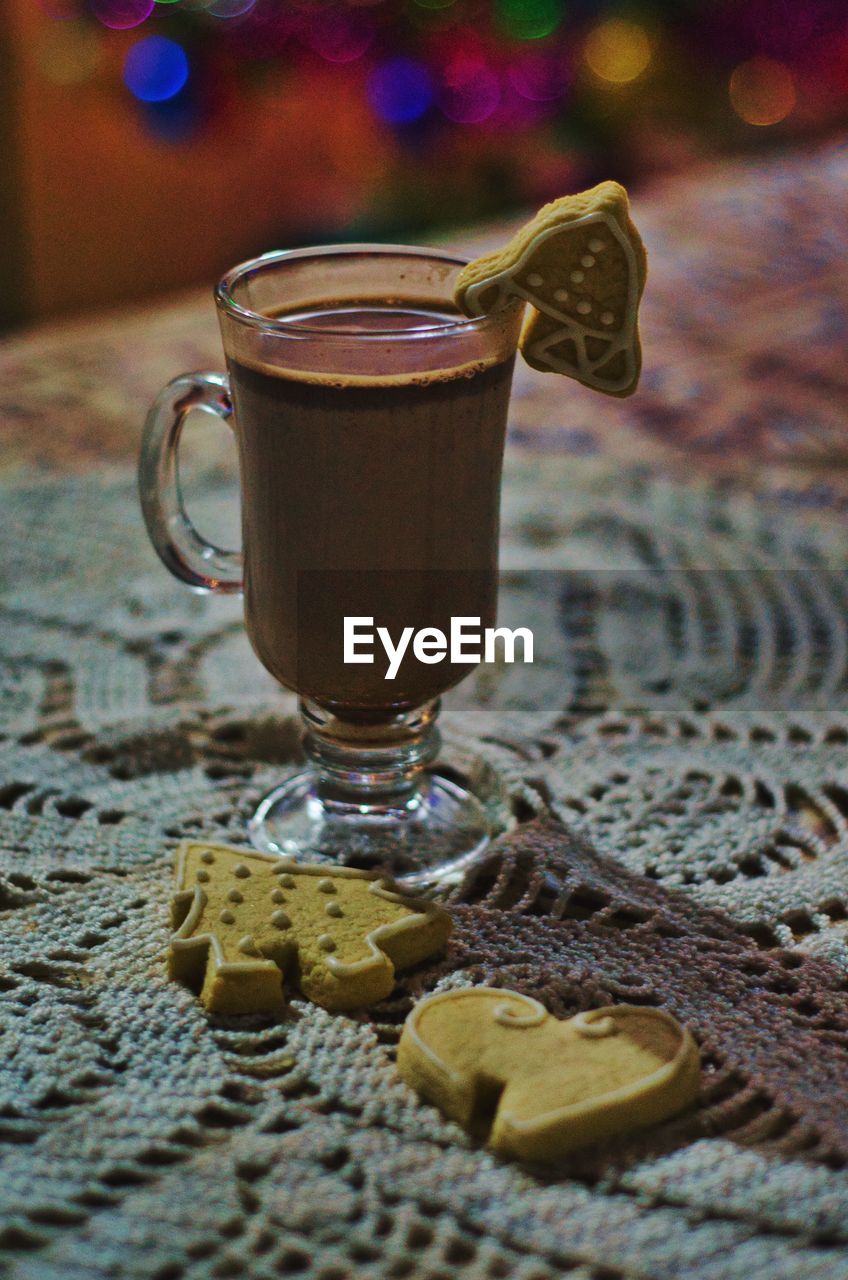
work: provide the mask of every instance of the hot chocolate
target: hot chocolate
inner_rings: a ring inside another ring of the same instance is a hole
[[[384,664],[364,665],[343,663],[343,617],[369,617],[395,635],[407,626],[449,629],[452,616],[476,617],[484,628],[495,622],[500,478],[514,355],[456,364],[456,337],[444,337],[444,367],[413,373],[403,367],[409,355],[377,335],[430,331],[461,318],[455,313],[418,300],[351,300],[271,313],[307,329],[370,335],[368,372],[339,375],[332,370],[333,347],[327,343],[327,371],[291,369],[230,358],[229,367],[241,461],[245,610],[248,632],[261,662],[281,683],[349,720],[366,720],[425,704],[468,674],[468,664],[423,663],[408,651],[394,680],[386,681]]]

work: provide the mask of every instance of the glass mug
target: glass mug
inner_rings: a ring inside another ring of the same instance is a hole
[[[302,858],[316,856],[389,871],[410,884],[454,877],[488,842],[486,813],[474,796],[432,767],[441,746],[436,725],[440,694],[462,679],[474,664],[417,656],[410,643],[393,679],[386,679],[387,661],[376,639],[367,664],[362,633],[384,625],[396,645],[404,628],[436,627],[449,636],[452,617],[479,617],[481,628],[495,623],[501,470],[512,373],[522,309],[514,305],[487,317],[465,319],[450,302],[462,260],[430,249],[352,244],[272,253],[234,268],[218,284],[215,294],[229,374],[205,371],[176,378],[157,397],[145,424],[138,472],[142,509],[153,546],[170,571],[197,590],[244,593],[246,629],[258,659],[282,685],[299,693],[308,766],[265,796],[248,828],[255,847]],[[225,551],[204,540],[187,516],[179,483],[177,448],[186,415],[194,408],[213,413],[233,427],[239,447],[243,551]],[[356,662],[345,661],[345,618],[360,620]]]

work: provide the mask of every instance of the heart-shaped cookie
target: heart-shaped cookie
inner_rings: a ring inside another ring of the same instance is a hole
[[[700,1082],[699,1050],[690,1033],[665,1011],[624,1005],[591,1010],[563,1022],[551,1016],[539,1002],[515,992],[484,987],[439,993],[418,1003],[407,1018],[399,1045],[398,1068],[403,1077],[415,1090],[468,1130],[487,1139],[491,1149],[526,1160],[549,1161],[595,1141],[656,1123],[680,1111],[696,1097]]]

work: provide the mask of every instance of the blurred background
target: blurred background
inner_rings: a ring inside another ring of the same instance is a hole
[[[0,40],[0,147],[4,158],[0,195],[0,322],[7,330],[29,320],[87,310],[214,279],[235,261],[269,249],[335,239],[417,240],[530,206],[611,175],[634,186],[656,174],[695,166],[716,155],[806,145],[843,127],[848,115],[848,3],[844,0],[329,0],[5,0]]]

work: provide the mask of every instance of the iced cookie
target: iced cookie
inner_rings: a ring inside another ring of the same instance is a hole
[[[409,1014],[400,1040],[397,1063],[401,1075],[416,1091],[500,1153],[526,1160],[550,1161],[584,1145],[659,1122],[686,1107],[697,1095],[700,1081],[699,1051],[690,1033],[662,1010],[623,1005],[596,1009],[560,1022],[535,1000],[508,990],[476,988],[451,991],[422,1000]]]
[[[451,924],[449,915],[437,905],[401,896],[388,882],[356,869],[308,865],[222,845],[185,841],[178,850],[170,948],[169,975],[195,990],[208,1010],[228,1014],[279,1010],[283,1005],[283,975],[307,998],[332,1011],[372,1005],[391,992],[396,968],[405,968],[439,951],[447,940]]]
[[[632,394],[637,385],[642,364],[637,313],[646,278],[647,258],[640,236],[630,218],[627,192],[617,182],[605,181],[592,189],[548,203],[503,249],[470,262],[459,275],[455,291],[455,303],[469,316],[483,315],[518,297],[531,304],[519,344],[525,360],[536,369],[569,375],[591,388],[621,397]]]

